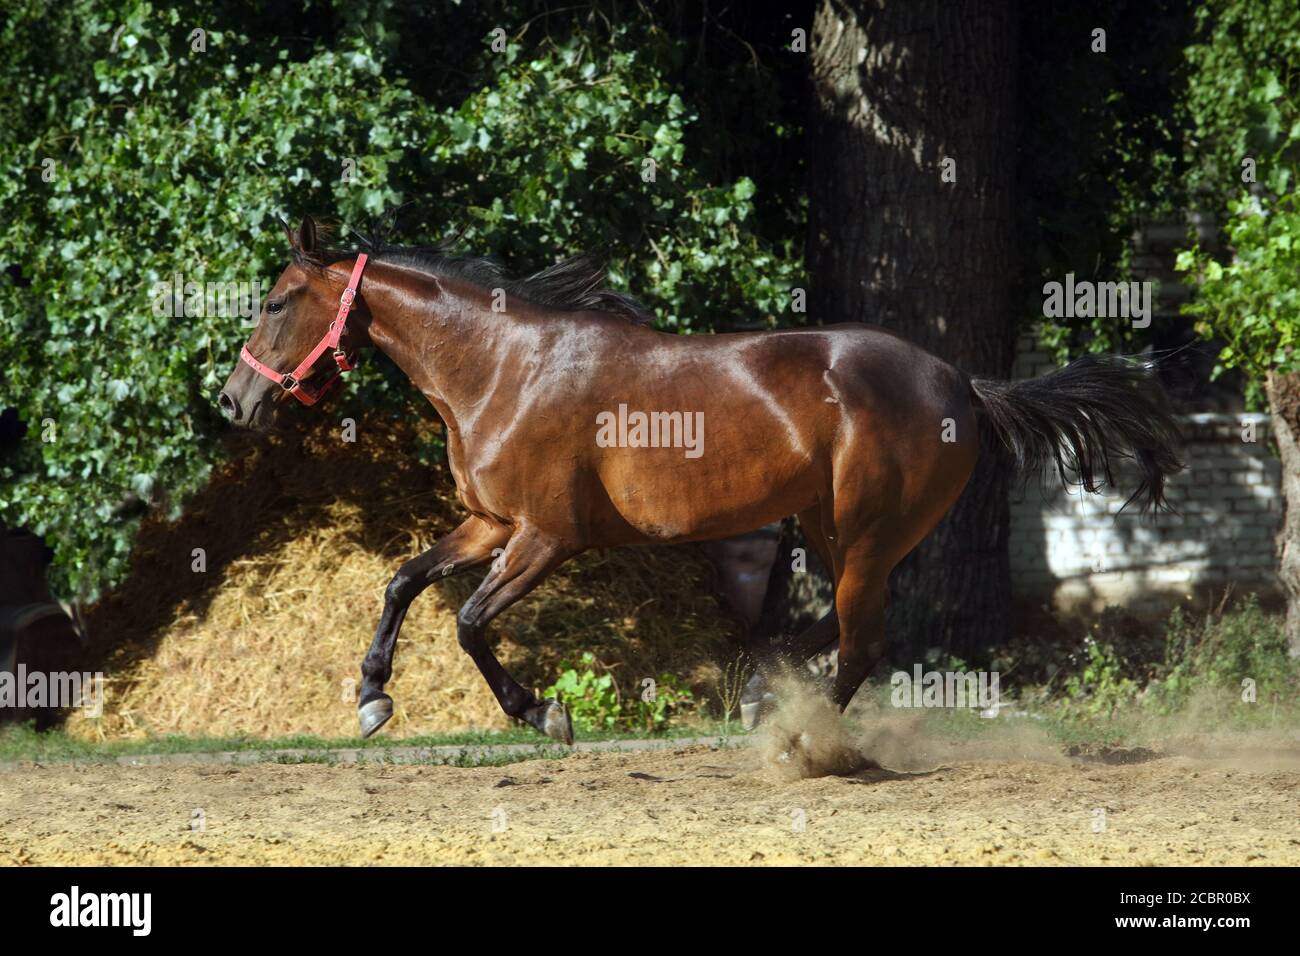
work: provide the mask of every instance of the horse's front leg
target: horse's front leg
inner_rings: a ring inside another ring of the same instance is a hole
[[[393,702],[383,689],[391,674],[396,641],[409,606],[420,593],[436,581],[486,563],[492,559],[494,549],[504,547],[509,539],[510,529],[476,517],[471,517],[425,552],[403,564],[387,587],[383,612],[372,642],[361,666],[363,678],[358,706],[358,716],[363,737],[370,736],[392,717]]]
[[[555,700],[541,700],[521,686],[501,665],[484,639],[484,630],[493,618],[531,591],[554,569],[581,550],[524,526],[517,531],[478,588],[461,609],[458,616],[458,639],[461,646],[472,658],[507,715],[524,721],[548,736],[569,744],[573,742],[572,723],[566,708]]]
[[[808,676],[806,665],[810,659],[838,638],[840,622],[833,608],[800,634],[764,649],[757,657],[757,667],[742,693],[740,704],[742,727],[752,731],[778,703],[774,688],[777,678],[784,674],[792,674],[801,679]]]

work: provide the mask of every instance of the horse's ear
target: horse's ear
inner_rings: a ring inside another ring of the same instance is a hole
[[[302,254],[311,255],[315,254],[317,250],[317,227],[311,216],[307,215],[303,219],[297,231],[294,249]]]
[[[292,229],[284,219],[279,219],[289,241],[292,251],[296,254],[311,256],[317,249],[317,229],[314,220],[309,216],[305,216],[297,230]]]
[[[291,248],[297,248],[297,238],[293,229],[285,219],[281,217],[277,217],[290,244]]]

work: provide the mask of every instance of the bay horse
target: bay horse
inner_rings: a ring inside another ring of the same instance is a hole
[[[9,529],[0,521],[0,672],[11,675],[8,680],[17,680],[20,657],[30,668],[44,670],[42,662],[61,657],[78,644],[84,644],[86,637],[78,606],[59,603],[50,593],[47,582],[47,569],[54,557],[54,551],[47,547],[43,539],[24,528]],[[27,708],[0,707],[0,722],[35,720],[41,728],[56,720],[57,710],[42,706]],[[0,447],[4,442],[4,435],[0,431]]]
[[[1045,377],[1012,383],[978,380],[881,327],[853,324],[715,335],[674,335],[651,328],[652,315],[628,297],[603,287],[604,269],[587,256],[564,260],[527,278],[510,279],[492,261],[452,254],[446,247],[405,247],[363,242],[364,249],[327,248],[309,216],[288,233],[291,260],[266,298],[256,326],[217,402],[233,425],[271,430],[294,400],[314,405],[365,346],[383,351],[430,401],[445,424],[448,461],[466,521],[394,574],[363,670],[357,713],[365,737],[392,717],[393,699],[385,693],[399,631],[412,600],[435,581],[487,565],[486,576],[458,612],[456,634],[506,713],[557,740],[573,742],[572,722],[562,702],[538,699],[504,669],[484,639],[485,627],[570,558],[590,548],[692,542],[738,535],[794,513],[834,580],[834,611],[763,662],[796,659],[838,637],[839,661],[831,698],[842,711],[883,654],[887,576],[953,506],[973,472],[980,449],[977,417],[983,415],[1025,468],[1054,463],[1062,477],[1092,492],[1112,479],[1112,458],[1132,458],[1139,480],[1131,499],[1159,509],[1167,476],[1179,469],[1176,426],[1149,366],[1114,356],[1088,355]]]

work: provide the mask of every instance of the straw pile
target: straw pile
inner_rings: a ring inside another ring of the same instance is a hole
[[[363,427],[354,443],[344,443],[327,427],[268,443],[251,441],[238,446],[177,523],[149,520],[138,538],[129,582],[89,612],[90,653],[78,666],[106,672],[105,714],[96,720],[72,713],[64,726],[73,735],[101,739],[150,734],[354,736],[359,667],[379,617],[386,585],[403,560],[426,548],[463,519],[446,469],[419,466],[411,451],[417,436],[414,426]],[[735,656],[734,630],[712,593],[710,568],[693,547],[622,549],[584,555],[559,569],[542,587],[493,622],[488,635],[504,665],[527,687],[543,688],[588,649],[611,671],[624,693],[635,693],[641,678],[671,672],[688,682],[703,701],[713,697],[721,666]],[[472,573],[435,584],[415,602],[403,628],[389,689],[397,709],[385,732],[392,736],[509,725],[455,636],[455,613],[482,575]],[[205,552],[206,571],[192,571],[197,547]]]

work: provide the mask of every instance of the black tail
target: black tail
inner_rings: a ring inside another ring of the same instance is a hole
[[[1114,486],[1112,455],[1136,461],[1142,480],[1123,507],[1140,499],[1141,510],[1169,508],[1163,494],[1167,477],[1183,468],[1179,455],[1180,436],[1163,391],[1149,364],[1111,355],[1086,355],[1043,377],[1013,382],[973,380],[970,385],[977,406],[983,408],[997,434],[1011,451],[1022,468],[1035,470],[1053,461],[1063,481],[1094,493],[1105,485]]]

